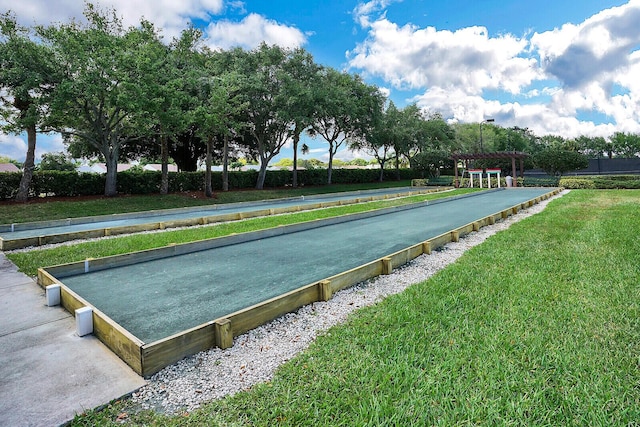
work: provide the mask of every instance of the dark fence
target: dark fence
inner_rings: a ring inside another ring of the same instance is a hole
[[[565,173],[563,176],[597,175],[631,175],[640,174],[640,158],[600,158],[596,159],[589,159],[589,166],[586,168]],[[545,172],[539,169],[533,169],[529,170],[525,170],[525,176],[531,176],[540,177],[548,175]]]

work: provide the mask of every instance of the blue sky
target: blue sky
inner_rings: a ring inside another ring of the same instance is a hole
[[[453,0],[445,1],[423,0],[322,1],[248,0],[100,0],[98,4],[115,7],[126,24],[135,25],[142,16],[154,22],[169,41],[191,22],[203,29],[209,46],[225,48],[239,45],[251,49],[263,41],[288,47],[301,46],[313,54],[316,62],[362,75],[365,81],[381,87],[399,107],[414,102],[429,112],[440,112],[450,122],[474,123],[490,117],[499,125],[527,127],[539,135],[554,134],[569,138],[584,135],[607,137],[617,131],[640,133],[640,1],[574,0],[503,1]],[[82,18],[83,2],[76,0],[0,0],[0,11],[13,10],[23,25],[42,24]],[[0,154],[23,160],[26,147],[24,136],[0,135]],[[58,136],[40,137],[38,152],[59,151],[64,147]],[[311,157],[325,159],[327,146],[320,141],[309,141],[312,148]],[[358,154],[343,150],[337,157],[347,160]],[[291,150],[285,149],[280,157],[291,157]]]

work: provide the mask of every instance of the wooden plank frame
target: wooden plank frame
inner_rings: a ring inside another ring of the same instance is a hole
[[[68,288],[58,278],[81,271],[98,269],[140,261],[154,257],[151,252],[160,251],[162,257],[187,252],[183,245],[173,245],[155,250],[44,268],[38,269],[38,284],[44,288],[53,283],[61,285],[61,305],[72,314],[78,308],[86,306],[93,308],[94,335],[131,367],[135,372],[144,377],[149,377],[165,367],[186,357],[215,346],[226,348],[232,346],[233,338],[303,306],[319,301],[326,301],[340,290],[383,274],[389,274],[394,268],[405,264],[423,254],[427,254],[484,226],[494,224],[496,220],[518,212],[520,205],[493,214],[355,268],[304,286],[265,301],[154,342],[144,343],[81,297]],[[559,193],[559,188],[531,201],[535,204]],[[194,242],[200,249],[212,241]]]

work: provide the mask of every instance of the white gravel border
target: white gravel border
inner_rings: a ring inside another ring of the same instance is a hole
[[[389,275],[381,276],[335,293],[331,300],[308,305],[235,338],[233,347],[225,350],[214,348],[186,358],[166,368],[149,378],[148,384],[132,394],[129,401],[132,408],[150,409],[169,414],[190,412],[200,407],[203,403],[248,389],[255,384],[271,380],[278,367],[308,347],[317,336],[333,326],[345,321],[350,314],[361,307],[373,305],[390,295],[402,292],[411,285],[425,280],[455,261],[467,250],[481,243],[486,239],[516,222],[542,211],[549,201],[567,194],[566,190],[555,196],[496,223],[464,236],[458,243],[450,243],[429,255],[422,255]]]

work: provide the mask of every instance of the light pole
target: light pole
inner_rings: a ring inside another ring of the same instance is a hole
[[[484,152],[483,147],[483,142],[482,127],[483,123],[488,123],[495,122],[495,119],[491,118],[490,119],[486,119],[480,122],[480,146],[481,152]]]

